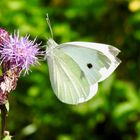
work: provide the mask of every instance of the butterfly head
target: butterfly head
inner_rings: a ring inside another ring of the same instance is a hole
[[[57,45],[58,47],[58,44],[51,38],[49,39],[48,39],[47,43],[46,47],[47,45],[46,49],[45,53],[46,51],[46,54],[44,58],[45,59],[52,54],[53,50]]]
[[[49,40],[48,38],[47,44],[48,48],[54,48],[58,45],[51,37]]]

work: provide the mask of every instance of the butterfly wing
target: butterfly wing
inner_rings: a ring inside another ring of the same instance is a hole
[[[54,49],[51,55],[48,56],[47,59],[49,67],[50,78],[53,90],[58,98],[59,99],[63,102],[70,104],[76,104],[87,101],[88,100],[94,96],[97,91],[98,87],[98,85],[97,83],[93,84],[89,83],[89,82],[85,74],[81,68],[79,66],[73,59],[73,58],[60,49]]]
[[[59,45],[59,49],[62,50],[76,62],[84,73],[90,84],[94,84],[98,82],[102,81],[108,77],[116,68],[120,63],[121,61],[116,57],[120,51],[116,48],[112,46],[98,43],[77,42],[68,42],[70,43],[66,43]]]

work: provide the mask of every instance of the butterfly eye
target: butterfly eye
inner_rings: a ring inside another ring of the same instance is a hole
[[[88,63],[87,66],[90,70],[93,66],[91,63]]]

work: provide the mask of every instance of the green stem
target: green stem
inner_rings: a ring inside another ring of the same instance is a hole
[[[1,140],[4,138],[4,134],[6,126],[6,122],[7,110],[5,105],[3,104],[4,105],[0,105],[1,113]]]

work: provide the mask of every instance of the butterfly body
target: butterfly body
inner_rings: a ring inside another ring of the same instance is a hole
[[[63,102],[70,104],[76,104],[84,102],[92,98],[96,93],[98,89],[98,82],[102,81],[108,77],[116,68],[120,63],[120,60],[116,57],[120,51],[116,48],[109,45],[101,44],[97,43],[79,42],[70,42],[58,45],[53,39],[49,39],[47,43],[46,56],[46,58],[48,62],[50,77],[52,87],[57,97]]]

